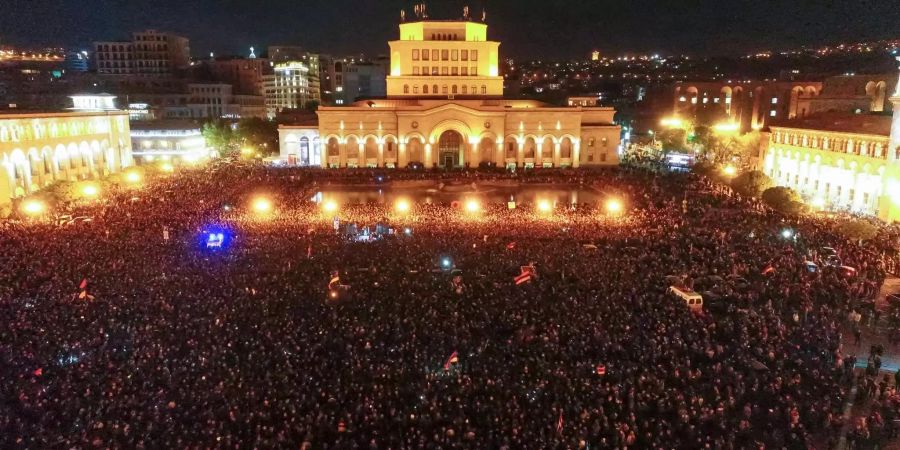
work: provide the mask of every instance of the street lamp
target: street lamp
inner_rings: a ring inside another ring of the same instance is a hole
[[[668,117],[661,120],[660,123],[662,126],[670,128],[679,128],[683,127],[684,123],[680,118],[672,116],[674,117]]]
[[[737,170],[734,166],[729,164],[722,169],[722,173],[726,176],[728,177],[732,177],[736,175],[737,174]]]
[[[33,199],[31,200],[27,200],[22,204],[21,208],[22,212],[29,216],[38,216],[42,214],[46,211],[46,205],[42,201]]]
[[[331,200],[327,200],[329,201],[326,201],[322,204],[323,210],[330,213],[338,211],[338,207],[337,203]]]
[[[606,209],[608,213],[612,215],[616,215],[622,212],[623,208],[622,202],[616,199],[611,199],[606,202]]]
[[[713,126],[714,131],[718,133],[732,133],[738,131],[739,126],[736,122],[730,121],[725,122],[721,122]]]
[[[405,214],[409,212],[411,208],[411,205],[409,201],[405,199],[398,199],[395,204],[395,209],[398,213]]]
[[[134,184],[141,182],[141,174],[135,171],[131,171],[127,173],[126,172],[125,178],[127,182]]]
[[[85,185],[82,189],[82,193],[84,197],[92,198],[96,197],[99,193],[99,191],[98,187],[92,184],[87,184],[89,185]]]
[[[474,199],[470,199],[465,203],[465,207],[466,211],[472,214],[476,213],[480,211],[481,207],[478,201]]]
[[[268,198],[262,197],[257,197],[252,204],[253,210],[260,214],[267,214],[271,212],[273,208],[273,204]]]
[[[553,211],[553,206],[550,201],[546,200],[547,199],[542,199],[537,202],[537,207],[538,211],[544,214],[547,214]]]

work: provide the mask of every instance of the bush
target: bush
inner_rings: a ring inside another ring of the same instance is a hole
[[[762,194],[761,199],[769,206],[778,211],[789,214],[796,214],[802,212],[804,206],[798,193],[787,187],[778,186],[766,189]]]
[[[733,179],[731,185],[734,190],[743,195],[757,198],[761,196],[763,192],[771,188],[774,183],[771,178],[761,171],[756,170],[742,173]]]
[[[878,228],[874,225],[866,221],[857,219],[843,219],[837,225],[837,231],[849,239],[854,240],[866,240],[874,238],[878,232]]]

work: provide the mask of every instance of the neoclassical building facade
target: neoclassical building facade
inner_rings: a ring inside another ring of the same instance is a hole
[[[326,167],[373,167],[402,168],[415,163],[427,167],[476,167],[486,162],[501,167],[573,167],[617,164],[621,130],[613,121],[615,109],[604,107],[557,107],[531,100],[512,100],[502,98],[503,78],[498,74],[499,42],[487,40],[487,25],[466,18],[458,21],[421,20],[400,24],[400,39],[391,42],[391,74],[387,80],[387,97],[357,101],[349,106],[319,107],[317,123],[284,125],[279,128],[282,158],[290,163]]]
[[[84,112],[0,114],[0,206],[9,205],[13,199],[27,195],[58,180],[79,180],[113,173],[133,164],[132,160],[128,113],[124,111]]]
[[[779,185],[789,187],[797,191],[813,206],[831,210],[844,210],[877,216],[888,221],[900,220],[900,112],[896,109],[900,101],[900,92],[890,99],[894,107],[893,116],[834,112],[816,114],[771,127],[762,160],[762,170]]]

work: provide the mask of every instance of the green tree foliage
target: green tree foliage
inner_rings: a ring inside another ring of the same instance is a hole
[[[848,239],[857,240],[866,240],[874,238],[878,232],[878,228],[870,222],[864,220],[849,218],[840,220],[837,226],[837,230]]]
[[[202,134],[208,146],[219,151],[222,156],[236,153],[239,149],[236,137],[229,123],[222,121],[212,121],[203,125],[202,130]]]
[[[249,146],[261,154],[277,153],[278,149],[278,126],[276,122],[258,118],[250,118],[240,120],[237,125],[236,136],[239,141],[240,146]]]
[[[682,152],[688,150],[687,135],[686,130],[678,128],[673,128],[671,129],[664,129],[657,134],[657,138],[662,145],[662,149],[667,152],[669,151]]]
[[[763,172],[758,170],[741,173],[732,180],[731,187],[743,195],[753,197],[760,197],[764,191],[773,186],[773,180]]]
[[[762,194],[762,200],[769,206],[778,211],[789,214],[796,214],[802,212],[804,208],[801,198],[797,192],[789,188],[781,186],[777,186],[766,189]]]

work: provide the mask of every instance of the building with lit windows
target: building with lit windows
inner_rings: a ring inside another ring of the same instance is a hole
[[[80,180],[99,177],[116,172],[132,164],[130,132],[128,112],[122,111],[95,111],[91,112],[68,112],[0,114],[0,209],[8,207],[15,198],[27,195],[58,180]]]
[[[130,133],[132,148],[132,155],[135,161],[140,164],[157,161],[192,162],[211,156],[210,151],[207,147],[205,139],[202,135],[202,128],[199,122],[187,120],[149,120],[132,122]]]
[[[109,75],[164,76],[171,76],[179,69],[187,67],[190,63],[190,53],[189,42],[187,38],[170,33],[153,30],[132,33],[132,41],[111,41],[94,43],[94,58],[98,74]]]
[[[770,127],[762,159],[762,170],[779,185],[789,187],[800,193],[809,204],[821,209],[842,210],[873,215],[888,221],[900,220],[900,97],[900,91],[889,99],[893,107],[893,116],[882,113],[864,114],[842,111],[823,112],[796,118]]]
[[[414,163],[429,167],[476,167],[485,163],[503,167],[577,167],[587,165],[617,165],[621,128],[613,123],[615,109],[606,107],[556,107],[534,100],[503,99],[503,78],[499,72],[499,42],[489,40],[486,23],[469,18],[467,9],[460,20],[430,20],[417,8],[417,20],[399,24],[399,39],[390,42],[390,73],[386,79],[386,96],[357,100],[346,106],[319,107],[317,123],[284,125],[279,128],[282,158],[296,163],[332,167],[405,167]]]
[[[264,76],[262,82],[267,114],[268,118],[274,118],[280,111],[305,108],[311,99],[310,82],[310,67],[300,61],[290,61],[292,62],[279,63],[275,65],[273,74]]]

